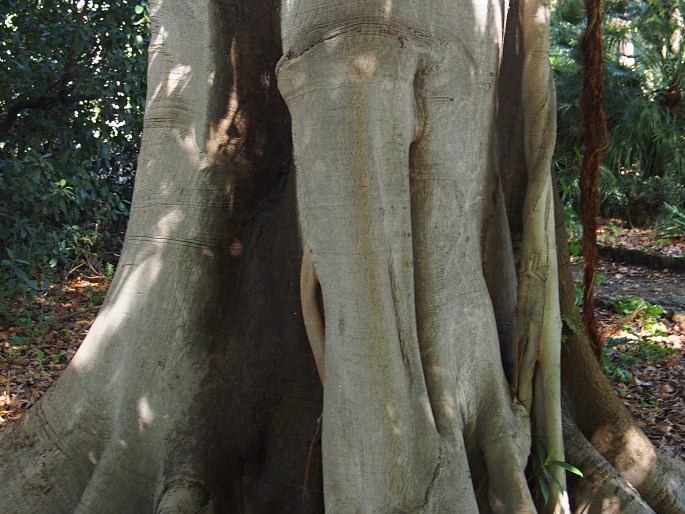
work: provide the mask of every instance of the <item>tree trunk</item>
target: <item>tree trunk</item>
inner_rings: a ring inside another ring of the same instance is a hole
[[[0,445],[0,510],[10,513],[99,512],[525,512],[565,510],[563,467],[548,466],[561,487],[546,483],[553,495],[548,506],[540,499],[532,446],[579,466],[588,478],[569,483],[574,512],[685,512],[683,464],[661,458],[635,426],[602,377],[585,340],[569,332],[561,345],[561,319],[575,319],[562,223],[554,219],[550,165],[555,107],[547,60],[547,9],[538,2],[504,4],[402,1],[332,2],[324,0],[217,0],[210,2],[159,0],[150,5],[153,22],[145,126],[131,218],[120,263],[108,297],[86,341],[55,388],[16,425],[5,430]]]
[[[100,315],[70,367],[47,398],[2,437],[0,512],[190,512],[201,511],[303,512],[301,501],[306,469],[311,511],[321,511],[321,476],[318,446],[307,456],[321,410],[321,389],[301,321],[298,286],[301,253],[298,236],[292,181],[287,181],[292,163],[289,118],[276,88],[273,71],[280,56],[278,2],[151,2],[154,30],[150,48],[149,85],[144,134],[130,223],[118,270]]]

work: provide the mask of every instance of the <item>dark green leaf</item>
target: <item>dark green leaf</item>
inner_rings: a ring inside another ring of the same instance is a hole
[[[562,461],[553,461],[552,463],[567,470],[567,471],[582,477],[584,476],[582,472],[579,469],[572,465],[566,462]]]

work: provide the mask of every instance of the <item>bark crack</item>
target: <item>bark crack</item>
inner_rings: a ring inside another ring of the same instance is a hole
[[[411,365],[411,361],[408,354],[406,341],[404,332],[402,328],[402,323],[403,317],[400,312],[398,302],[402,300],[398,296],[397,292],[401,290],[399,286],[392,262],[389,268],[389,273],[391,285],[391,289],[394,311],[395,321],[401,356],[405,369],[409,372],[410,378],[413,378]]]
[[[437,461],[430,481],[425,491],[424,500],[420,506],[414,511],[418,513],[423,512],[425,508],[429,506],[429,502],[431,498],[431,495],[434,490],[442,468],[443,466],[443,450],[441,446],[438,450]]]

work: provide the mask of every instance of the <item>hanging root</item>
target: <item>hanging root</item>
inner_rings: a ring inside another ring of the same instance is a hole
[[[319,293],[320,289],[319,282],[309,252],[305,250],[302,261],[300,280],[300,287],[302,311],[306,332],[313,354],[320,379],[323,385],[324,379],[324,346],[325,340],[324,323],[319,300]]]
[[[603,63],[603,51],[601,27],[601,0],[585,0],[588,24],[581,42],[584,66],[584,77],[580,105],[580,117],[579,122],[584,148],[581,175],[581,204],[583,233],[582,244],[583,268],[583,325],[595,347],[596,358],[601,362],[602,341],[597,329],[594,311],[593,289],[596,263],[598,258],[596,243],[597,220],[599,215],[599,171],[602,155],[606,148],[606,120],[602,105],[603,92],[602,85]]]

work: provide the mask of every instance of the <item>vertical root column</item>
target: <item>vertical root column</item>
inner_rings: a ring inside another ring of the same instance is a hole
[[[439,441],[424,383],[415,322],[409,179],[409,149],[414,133],[414,80],[419,52],[400,38],[384,36],[341,36],[315,45],[300,56],[284,58],[278,70],[279,87],[291,111],[297,176],[298,205],[304,246],[310,250],[305,266],[316,270],[325,308],[325,354],[316,329],[309,334],[320,371],[325,371],[323,427],[322,432],[325,500],[327,512],[363,512],[416,511],[424,504],[439,465]],[[305,283],[304,309],[310,314],[317,314],[310,284]]]
[[[535,512],[523,473],[528,446],[516,437],[517,430],[529,431],[517,422],[505,382],[493,314],[480,263],[482,199],[491,145],[493,97],[492,80],[496,59],[486,51],[478,62],[460,47],[451,49],[458,60],[445,67],[452,72],[416,85],[420,59],[427,58],[410,41],[386,36],[341,36],[315,45],[299,56],[284,58],[279,67],[279,86],[292,115],[300,223],[305,247],[309,249],[303,268],[303,309],[310,324],[310,338],[320,372],[325,372],[323,427],[322,433],[325,501],[328,512],[478,512],[467,454],[482,452],[490,481],[490,509],[499,512]],[[420,88],[427,128],[409,154],[416,132],[416,87]],[[325,309],[325,353],[316,295],[319,282]]]

